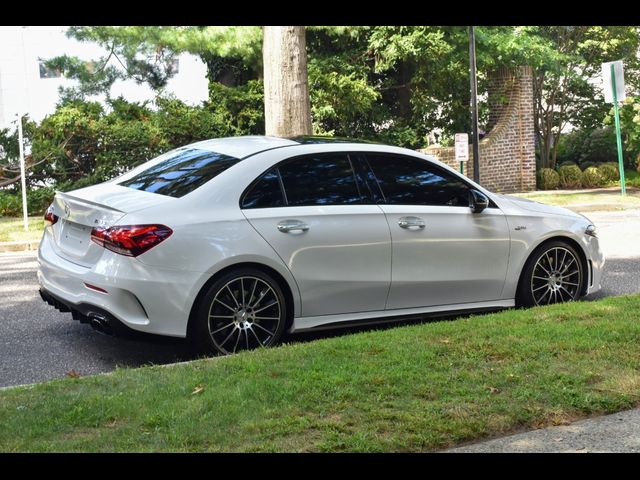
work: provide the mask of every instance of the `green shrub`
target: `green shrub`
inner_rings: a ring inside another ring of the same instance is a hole
[[[581,186],[581,175],[582,173],[580,169],[577,165],[569,165],[565,166],[562,166],[558,168],[559,179],[560,187],[569,189],[578,188]]]
[[[578,164],[576,162],[567,160],[567,161],[560,162],[557,166],[558,168],[566,166],[578,166]]]
[[[582,186],[589,188],[593,188],[603,186],[607,183],[606,179],[603,177],[598,168],[594,167],[590,167],[582,172]]]
[[[586,169],[590,167],[597,167],[599,164],[595,162],[588,161],[580,164],[580,168],[584,171]]]
[[[559,184],[559,174],[554,169],[548,168],[543,168],[538,171],[537,178],[537,185],[538,189],[545,190],[549,190],[556,189]]]
[[[27,194],[28,215],[43,215],[45,210],[52,202],[55,192],[54,188],[48,187],[42,187],[40,188],[28,189]],[[22,215],[22,199],[20,191],[16,192],[0,192],[0,216],[14,217]]]
[[[3,192],[0,192],[0,216],[14,217],[20,215],[22,211],[22,207],[21,198],[19,194]]]
[[[607,127],[591,130],[575,130],[566,134],[561,135],[558,146],[557,157],[557,164],[561,165],[568,161],[577,162],[583,170],[589,166],[584,167],[586,163],[591,163],[596,164],[605,162],[615,160],[617,153],[615,134],[613,127],[607,126]]]
[[[619,180],[620,178],[618,165],[614,163],[608,162],[601,164],[597,167],[598,171],[606,182],[613,182]]]

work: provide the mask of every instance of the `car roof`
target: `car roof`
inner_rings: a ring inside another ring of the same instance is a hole
[[[325,144],[343,143],[366,144],[374,142],[369,142],[339,137],[317,136],[297,136],[286,138],[270,136],[255,136],[248,136],[226,137],[207,140],[188,145],[182,148],[195,148],[212,151],[240,159],[271,149],[278,148],[314,144]]]

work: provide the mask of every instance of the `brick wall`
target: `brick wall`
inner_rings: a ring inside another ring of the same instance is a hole
[[[534,190],[536,186],[535,143],[533,112],[533,88],[532,69],[528,67],[520,67],[514,71],[501,69],[491,74],[488,90],[489,114],[488,133],[480,142],[480,184],[492,191],[506,193]],[[454,148],[430,147],[419,151],[435,156],[439,160],[459,170],[459,162],[455,162]],[[470,145],[469,161],[465,166],[465,173],[469,178],[473,179],[473,153]]]

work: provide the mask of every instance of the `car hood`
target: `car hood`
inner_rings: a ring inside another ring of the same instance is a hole
[[[527,199],[505,195],[499,195],[500,198],[509,202],[514,206],[521,209],[534,212],[576,218],[580,218],[587,219],[583,215],[561,207],[544,204]]]

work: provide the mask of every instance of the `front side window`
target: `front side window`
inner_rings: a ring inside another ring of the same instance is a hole
[[[211,151],[193,148],[177,149],[164,155],[165,159],[119,184],[134,189],[175,197],[181,197],[193,191],[239,161],[239,159]]]
[[[378,154],[367,154],[367,159],[379,183],[385,198],[385,203],[390,204],[449,206],[469,206],[469,187],[463,182],[448,172],[426,161],[414,158],[396,155]]]
[[[351,164],[346,154],[322,154],[302,157],[283,164],[278,167],[283,184],[288,206],[335,205],[356,204],[361,203],[362,199],[358,189]]]

